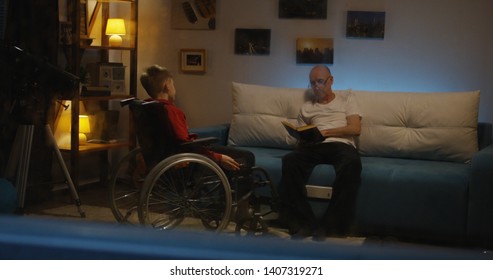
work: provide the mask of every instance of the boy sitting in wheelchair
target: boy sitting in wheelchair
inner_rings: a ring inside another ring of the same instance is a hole
[[[233,190],[234,187],[236,208],[235,221],[237,222],[251,217],[249,200],[244,198],[251,192],[253,182],[252,173],[252,168],[255,169],[255,157],[252,153],[248,151],[230,147],[217,145],[213,146],[181,145],[197,140],[198,136],[189,132],[184,112],[173,104],[176,97],[176,91],[172,75],[166,68],[156,65],[147,68],[145,72],[141,75],[140,80],[142,85],[150,97],[146,102],[157,102],[166,108],[166,111],[169,127],[159,129],[168,129],[173,139],[168,139],[171,145],[178,147],[176,152],[185,152],[201,154],[212,160],[219,165],[227,176]],[[138,127],[146,124],[137,123]]]
[[[176,98],[176,91],[172,74],[166,68],[156,65],[154,65],[147,68],[145,72],[141,75],[140,80],[142,85],[152,99],[161,103],[167,108],[168,118],[175,136],[176,143],[194,141],[198,136],[194,134],[190,134],[185,115],[183,111],[174,105],[174,101]],[[201,152],[215,161],[224,169],[232,171],[236,171],[240,170],[240,164],[238,160],[249,167],[254,166],[254,155],[248,151],[224,147],[219,152],[212,149],[205,149]]]

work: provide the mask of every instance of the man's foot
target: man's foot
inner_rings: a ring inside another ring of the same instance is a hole
[[[321,242],[325,241],[325,240],[327,236],[327,232],[325,228],[321,227],[320,227],[316,229],[313,234],[313,238],[311,238],[315,241],[317,241]]]
[[[281,208],[279,211],[277,219],[267,221],[268,225],[272,227],[288,229],[292,228],[294,224],[299,226],[295,213],[286,208]]]
[[[325,231],[326,237],[339,238],[343,238],[349,236],[348,231],[337,227],[329,227],[331,228],[326,228]]]
[[[266,220],[267,225],[270,227],[279,228],[288,229],[289,225],[288,221],[284,220],[286,219],[276,218],[278,219]]]
[[[313,235],[313,231],[312,228],[306,225],[299,228],[295,231],[290,229],[290,233],[292,241],[293,240],[300,240],[309,237]]]

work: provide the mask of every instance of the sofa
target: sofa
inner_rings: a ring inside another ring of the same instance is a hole
[[[356,142],[362,158],[362,183],[357,197],[356,216],[358,235],[370,237],[391,237],[403,240],[487,247],[493,247],[493,162],[492,123],[478,122],[480,91],[456,92],[387,92],[352,90],[340,90],[341,93],[353,95],[360,109],[362,117],[362,131]],[[273,184],[281,191],[280,181],[282,157],[293,149],[296,142],[281,125],[281,120],[295,121],[300,107],[312,94],[308,89],[273,87],[232,82],[233,115],[230,123],[191,129],[202,137],[218,137],[220,145],[228,145],[249,150],[255,154],[257,166],[267,170]],[[307,183],[307,193],[316,215],[322,215],[330,201],[331,185],[336,175],[331,165],[318,165]]]

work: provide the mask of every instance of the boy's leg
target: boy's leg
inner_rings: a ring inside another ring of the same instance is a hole
[[[252,188],[253,181],[251,177],[251,170],[255,163],[255,155],[249,151],[241,149],[224,146],[215,146],[210,148],[211,150],[218,153],[227,155],[233,158],[240,163],[241,167],[240,171],[232,171],[224,170],[229,180],[231,187],[235,192],[237,205],[234,219],[237,221],[246,218],[250,216],[249,205],[249,197],[244,197]]]

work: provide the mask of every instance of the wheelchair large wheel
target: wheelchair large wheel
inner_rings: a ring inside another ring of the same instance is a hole
[[[140,192],[143,185],[146,173],[145,163],[140,148],[136,148],[120,160],[111,174],[109,182],[110,208],[116,220],[121,223],[139,224],[137,210],[140,197]]]
[[[185,153],[169,157],[157,164],[148,174],[145,181],[139,204],[139,219],[141,224],[158,229],[167,229],[176,228],[191,229],[204,228],[219,232],[226,228],[229,222],[232,206],[232,198],[231,189],[227,177],[218,165],[210,159],[199,154]]]

